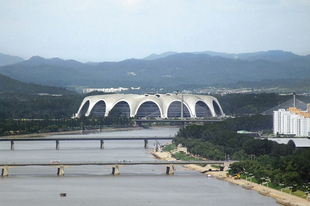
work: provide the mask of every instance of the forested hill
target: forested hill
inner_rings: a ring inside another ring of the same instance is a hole
[[[31,83],[24,83],[13,79],[4,75],[0,74],[0,93],[14,93],[33,94],[43,93],[48,94],[74,94],[75,92],[62,88],[49,86],[43,86]]]
[[[24,61],[24,59],[20,57],[16,56],[9,55],[1,53],[0,54],[0,66],[3,66],[12,64]]]
[[[64,60],[57,58],[49,59],[45,59],[41,57],[34,57],[26,61],[15,64],[0,67],[0,73],[24,82],[32,82],[38,84],[53,86],[72,87],[84,86],[95,87],[151,87],[158,88],[177,87],[181,85],[206,85],[230,83],[241,81],[260,81],[266,79],[308,78],[310,75],[310,56],[300,56],[289,52],[277,51],[242,54],[232,56],[228,54],[204,52],[200,53],[171,53],[164,55],[154,56],[149,60],[130,59],[118,62],[105,62],[94,64],[88,64],[82,63],[72,60]]]

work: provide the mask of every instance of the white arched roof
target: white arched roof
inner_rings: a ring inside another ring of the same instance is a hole
[[[296,147],[299,148],[309,148],[310,146],[310,139],[306,138],[268,138],[268,139],[276,142],[280,144],[288,144],[289,141],[293,141]]]
[[[222,109],[218,101],[215,97],[208,95],[196,95],[186,94],[182,95],[172,94],[158,94],[152,95],[148,94],[144,95],[130,94],[109,94],[105,95],[98,95],[88,96],[84,98],[82,102],[78,111],[75,116],[79,117],[82,115],[89,116],[94,107],[98,102],[103,101],[105,104],[105,112],[104,114],[106,117],[116,104],[120,102],[126,102],[129,106],[130,112],[130,116],[133,117],[136,115],[141,105],[146,102],[152,102],[157,105],[160,112],[160,118],[167,118],[169,106],[174,102],[183,102],[184,105],[189,111],[191,118],[196,118],[196,112],[195,110],[197,101],[202,101],[208,106],[211,111],[212,116],[223,116],[224,114]],[[214,103],[217,105],[220,111],[217,114],[214,107]],[[86,111],[83,115],[84,109],[83,108],[87,106],[88,102],[90,102]]]

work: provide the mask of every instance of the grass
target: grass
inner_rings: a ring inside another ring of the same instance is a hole
[[[294,195],[299,197],[306,198],[306,196],[305,192],[301,191],[302,190],[298,190],[294,192],[291,193]]]
[[[175,152],[177,153],[173,153],[172,156],[173,157],[176,159],[186,161],[203,161],[204,159],[199,158],[189,155],[188,155],[183,152]],[[176,145],[174,144],[168,144],[170,145],[166,145],[163,149],[163,151],[167,152],[171,152],[171,151],[176,149]],[[199,165],[203,167],[206,165],[204,164]]]
[[[291,193],[293,195],[296,196],[303,198],[306,198],[306,196],[305,192],[304,192],[300,190],[294,191],[295,192],[290,192],[290,189],[288,188],[283,188],[282,192],[289,194]],[[275,183],[269,182],[268,184],[268,188],[276,189],[277,190],[281,191],[281,186]],[[258,182],[255,178],[254,176],[251,181],[251,182],[255,183],[259,183]],[[240,177],[242,179],[246,179],[246,176],[243,174],[241,174]],[[250,181],[249,177],[248,176],[247,180]],[[264,186],[266,186],[265,184]]]
[[[168,152],[173,150],[177,148],[176,147],[175,144],[168,144],[170,145],[166,145],[163,149],[163,151]]]
[[[183,152],[177,152],[172,155],[172,156],[177,159],[185,161],[203,161],[204,159],[193,157],[195,156],[188,155]],[[203,167],[207,165],[205,164],[198,164]]]
[[[218,165],[211,165],[211,167],[215,168],[220,169],[220,166]]]
[[[186,155],[184,152],[177,152],[173,154],[173,156],[174,158],[186,161],[195,161],[196,159],[194,157]]]

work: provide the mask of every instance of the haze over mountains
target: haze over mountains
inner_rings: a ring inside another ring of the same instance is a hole
[[[0,74],[2,74],[23,82],[52,86],[56,86],[68,88],[89,87],[103,88],[110,87],[152,87],[156,88],[179,87],[189,85],[202,85],[225,84],[234,83],[240,81],[253,81],[287,79],[303,79],[310,78],[310,55],[304,56],[300,56],[289,52],[277,51],[257,52],[253,53],[233,54],[221,53],[208,51],[206,52],[184,53],[169,52],[158,55],[153,54],[143,59],[128,59],[123,61],[117,62],[83,63],[73,60],[64,60],[57,58],[47,59],[37,56],[33,57],[28,60],[22,61],[8,65],[0,66]]]
[[[1,53],[0,54],[0,66],[3,66],[12,64],[24,61],[24,59],[20,57],[16,56],[9,55]]]

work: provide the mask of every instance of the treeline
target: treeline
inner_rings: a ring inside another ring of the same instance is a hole
[[[192,125],[180,130],[174,140],[176,144],[180,143],[187,147],[192,154],[200,155],[206,157],[216,160],[223,160],[225,157],[233,159],[244,160],[248,158],[252,155],[258,156],[264,154],[269,154],[275,147],[276,143],[266,140],[257,140],[245,134],[241,134],[237,133],[238,130],[257,131],[272,128],[272,116],[258,115],[254,115],[254,116],[230,119],[223,122],[210,124],[206,124],[202,126],[198,125]],[[286,151],[286,147],[280,149],[284,152]]]
[[[41,133],[50,132],[57,132],[77,130],[83,130],[102,129],[113,126],[114,127],[130,127],[133,125],[132,118],[112,116],[96,118],[87,118],[84,116],[77,119],[70,119],[72,118],[66,119],[20,119],[16,120],[10,119],[4,120],[0,120],[0,136],[10,135],[25,134]]]
[[[70,118],[75,113],[76,113],[84,97],[89,95],[100,94],[104,93],[79,94],[77,93],[71,94],[64,94],[61,96],[43,95],[24,93],[15,93],[5,92],[0,94],[0,119],[20,119],[24,118],[31,119],[53,119]],[[223,96],[216,96],[218,99],[226,115],[241,116],[259,114],[269,109],[287,101],[293,97],[291,96],[283,96],[273,93],[264,93],[260,94],[230,94]],[[305,102],[310,102],[310,97],[301,96],[297,96],[297,98]]]
[[[60,96],[42,95],[33,94],[11,93],[2,93],[0,96],[0,120],[11,119],[57,119],[68,118],[72,117],[74,113],[76,113],[84,97],[84,96],[80,94],[64,95]]]
[[[216,96],[220,103],[226,115],[239,116],[241,116],[253,114],[259,114],[278,105],[287,101],[293,98],[292,96],[282,96],[278,94],[272,93],[264,93],[256,94],[252,93],[254,94],[230,94],[222,96]]]
[[[241,162],[231,164],[231,173],[235,174],[246,171],[255,175],[259,181],[261,177],[269,177],[271,181],[277,184],[282,183],[286,185],[296,184],[301,187],[304,182],[310,182],[310,149],[294,151],[291,146],[283,144],[279,144],[273,141],[265,139],[256,139],[245,134],[240,134],[235,131],[240,130],[262,130],[272,127],[272,116],[255,115],[250,117],[243,117],[227,120],[220,123],[206,124],[202,126],[194,125],[188,126],[184,129],[180,130],[174,140],[176,145],[181,144],[186,147],[190,153],[214,160],[240,160]]]
[[[230,173],[233,174],[242,173],[240,174],[251,173],[254,175],[256,180],[260,183],[266,179],[270,179],[271,183],[276,186],[282,185],[284,187],[289,186],[293,186],[293,192],[297,189],[305,191],[309,185],[310,177],[310,149],[303,149],[294,151],[289,154],[276,156],[272,155],[263,155],[258,157],[254,160],[250,161],[246,161],[236,162],[230,165],[231,170]]]

